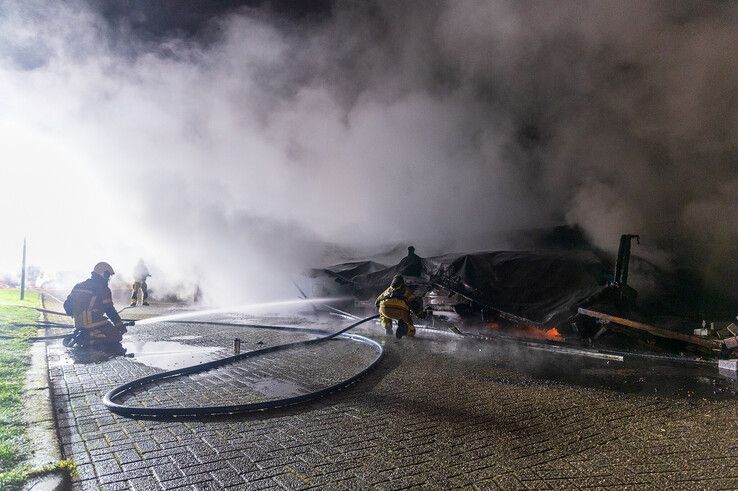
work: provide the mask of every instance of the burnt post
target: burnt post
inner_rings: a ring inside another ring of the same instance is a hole
[[[24,300],[25,288],[26,266],[26,238],[24,237],[22,252],[22,262],[21,281],[20,300]]]
[[[628,286],[628,274],[632,240],[636,239],[637,243],[640,244],[640,235],[628,234],[621,235],[619,247],[614,280],[614,284],[617,289],[619,300],[621,307],[628,309],[632,307],[638,292]]]
[[[631,251],[631,243],[632,239],[636,239],[637,243],[640,244],[640,235],[626,234],[621,235],[616,266],[615,277],[614,279],[615,283],[621,286],[627,286],[629,263]]]

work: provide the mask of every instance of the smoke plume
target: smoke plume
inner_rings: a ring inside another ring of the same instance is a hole
[[[194,25],[142,32],[133,14],[112,15],[95,3],[9,2],[0,7],[0,151],[4,184],[0,204],[21,208],[3,233],[3,256],[15,253],[9,242],[30,232],[40,261],[56,269],[83,270],[102,258],[129,268],[140,256],[155,264],[171,284],[197,280],[211,300],[222,302],[282,295],[290,288],[286,278],[301,268],[338,259],[352,251],[364,255],[400,243],[413,243],[421,254],[499,247],[505,231],[567,223],[580,226],[596,246],[613,251],[621,233],[641,233],[645,254],[665,267],[692,267],[714,286],[731,284],[738,273],[738,7],[732,2],[589,1],[562,3],[464,1],[338,2],[310,15],[291,16],[278,9],[245,6],[206,14]],[[136,15],[164,17],[167,13],[140,7]]]

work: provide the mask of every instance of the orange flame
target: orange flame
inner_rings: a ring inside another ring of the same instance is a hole
[[[544,340],[558,342],[563,342],[564,338],[555,327],[547,329],[541,329],[528,325],[520,324],[504,328],[504,333],[517,337],[531,339]],[[502,331],[499,324],[494,322],[488,324],[488,327],[497,331]]]

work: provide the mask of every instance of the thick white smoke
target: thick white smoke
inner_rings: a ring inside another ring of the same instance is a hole
[[[169,285],[197,280],[211,300],[224,303],[291,294],[288,277],[301,268],[330,260],[334,246],[365,251],[403,242],[415,244],[421,254],[496,247],[491,238],[504,231],[566,222],[582,226],[597,246],[613,250],[621,233],[640,233],[655,258],[696,268],[717,285],[735,277],[738,260],[738,56],[738,16],[734,3],[582,2],[552,5],[515,2],[451,1],[338,3],[329,18],[313,22],[288,22],[248,8],[210,22],[215,39],[170,37],[152,42],[125,33],[84,4],[5,3],[0,20],[0,157],[4,184],[0,204],[19,210],[4,229],[0,269],[8,270],[22,234],[30,235],[42,267],[83,271],[102,257],[129,270],[139,256],[155,264]]]

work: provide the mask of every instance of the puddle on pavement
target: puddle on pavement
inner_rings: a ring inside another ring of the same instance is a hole
[[[118,357],[125,355],[122,346],[119,351],[106,351],[78,348],[67,349],[58,359],[50,360],[50,366],[61,366],[77,364],[93,364],[105,362]]]
[[[672,359],[653,359],[599,354],[565,346],[544,346],[540,347],[477,341],[439,340],[427,341],[421,338],[413,341],[432,353],[475,366],[472,370],[479,370],[486,366],[493,366],[517,373],[520,378],[512,377],[510,383],[544,382],[548,381],[627,393],[676,398],[721,400],[738,398],[738,381],[734,372],[718,369],[717,364],[706,364],[688,363],[676,357]],[[482,378],[486,380],[496,380],[496,377]]]
[[[557,363],[549,361],[536,367],[529,367],[529,372],[534,378],[555,380],[560,382],[623,392],[657,396],[683,398],[700,398],[716,400],[732,399],[738,397],[738,382],[734,379],[726,377],[719,371],[717,366],[701,365],[682,365],[658,361],[638,360],[627,360],[623,362],[608,362],[571,360],[567,363]]]
[[[734,380],[724,377],[716,366],[676,366],[660,363],[647,364],[631,362],[622,367],[590,368],[583,368],[579,370],[578,377],[590,377],[605,387],[626,392],[650,394],[669,397],[675,397],[721,399],[735,398],[738,393],[738,383]]]
[[[261,379],[249,384],[254,391],[271,398],[285,398],[305,394],[306,390],[298,384],[280,379],[266,378],[265,379]]]
[[[220,347],[195,346],[171,341],[149,341],[143,342],[136,341],[122,343],[129,355],[133,354],[132,359],[145,365],[166,370],[170,370],[207,362],[219,358],[214,354],[225,351]]]

